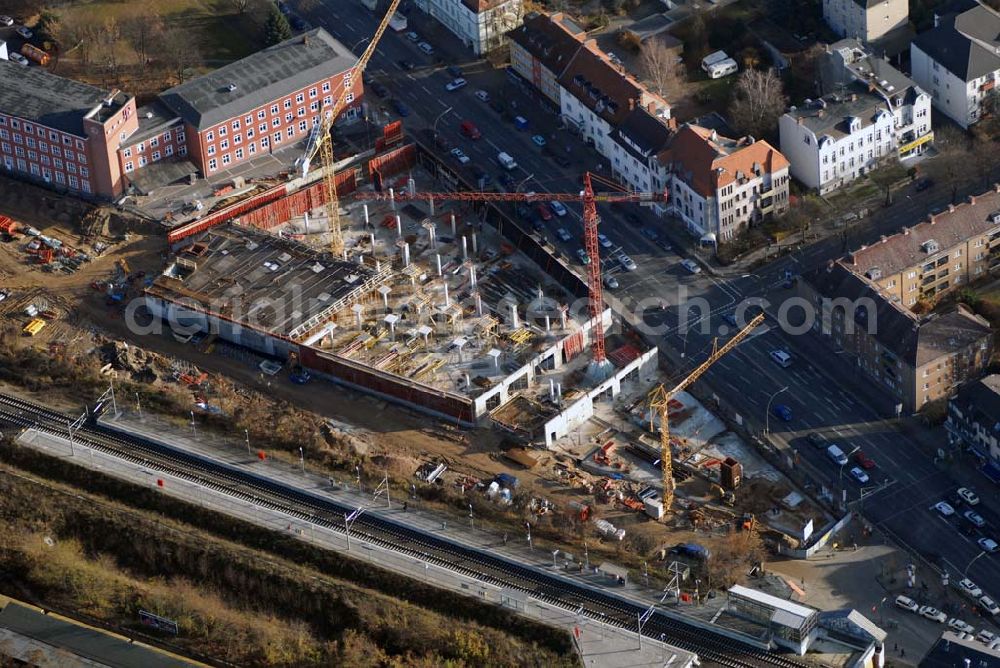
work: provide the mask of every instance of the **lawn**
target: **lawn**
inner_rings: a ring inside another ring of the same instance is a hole
[[[122,33],[129,20],[137,16],[152,17],[159,16],[164,30],[181,32],[197,54],[203,69],[213,69],[243,57],[262,48],[261,29],[267,8],[267,0],[252,0],[245,13],[240,15],[233,0],[99,0],[54,8],[66,33],[75,37],[73,28],[83,25],[91,25],[103,28],[105,33],[122,34],[116,46],[116,53],[127,61],[134,60],[135,53]],[[107,37],[101,35],[94,40],[103,46]],[[108,27],[117,27],[109,32]],[[71,51],[68,56],[74,58]]]

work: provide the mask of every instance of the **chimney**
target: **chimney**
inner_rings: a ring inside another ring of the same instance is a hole
[[[932,225],[934,225],[936,221],[936,215],[932,214],[929,217],[929,223]]]
[[[819,109],[818,111],[817,109],[817,117],[821,118],[824,117],[824,113],[825,113],[823,109]]]
[[[874,83],[870,82],[868,84],[868,90],[870,93],[874,93],[876,89]]]
[[[954,204],[949,204],[948,208],[949,212],[953,212],[955,211],[955,207]]]
[[[883,235],[881,235],[880,239],[881,243],[886,243],[888,239],[887,236]]]
[[[910,228],[906,227],[903,227],[902,229],[902,233],[905,235],[909,235],[910,233]]]

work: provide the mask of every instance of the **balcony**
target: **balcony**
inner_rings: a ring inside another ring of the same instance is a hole
[[[984,93],[989,91],[993,89],[996,85],[996,81],[991,79],[987,81],[980,86],[979,91]]]

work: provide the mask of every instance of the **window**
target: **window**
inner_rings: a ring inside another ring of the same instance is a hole
[[[330,83],[325,81],[322,85],[322,90],[325,94],[326,93],[330,91]]]
[[[145,156],[139,156],[139,168],[146,166],[149,162]],[[86,177],[87,175],[82,167],[81,170],[81,176]]]
[[[72,142],[71,138],[67,136],[63,136],[62,139],[62,143],[67,146],[72,146]]]
[[[242,135],[238,134],[234,136],[233,143],[239,145],[237,144],[241,144],[243,139]]]
[[[181,143],[185,141],[186,137],[185,133],[182,131],[178,130],[176,136],[176,138],[177,142]]]
[[[232,129],[235,131],[241,129],[241,124],[239,119],[232,121]]]
[[[293,126],[289,126],[286,130],[286,134],[289,138],[293,137],[295,132],[295,128]]]
[[[212,156],[216,154],[216,147],[213,145],[211,145],[207,147],[207,151],[206,152],[208,156]]]
[[[158,147],[159,143],[159,139],[156,137],[154,137],[150,139],[150,147],[153,148]]]
[[[271,106],[270,113],[273,115],[277,115],[279,112],[279,106],[276,104]]]
[[[178,147],[178,155],[181,156],[186,156],[187,154],[187,147],[184,145],[182,145]]]
[[[280,144],[282,140],[282,136],[280,130],[279,132],[275,132],[272,136],[273,142],[276,144]]]
[[[42,168],[42,172],[43,178],[47,182],[52,180],[52,173],[50,169],[48,168]]]
[[[276,117],[272,119],[272,127],[278,127],[281,125],[281,121],[280,117]]]
[[[244,157],[244,152],[242,148],[238,148],[235,152],[235,158],[238,160],[242,160]]]
[[[77,150],[84,150],[84,144],[82,140],[78,139],[75,142]]]
[[[303,120],[299,122],[298,127],[300,132],[305,132],[307,128],[307,121]]]
[[[323,100],[323,104],[324,106],[328,106],[332,104],[332,96],[327,95],[329,96],[325,96]]]
[[[231,161],[231,155],[227,153],[222,156],[222,161],[223,165],[229,165]]]
[[[259,132],[263,134],[267,132],[267,123],[263,123],[258,126],[258,128]]]
[[[302,93],[298,93],[295,98],[295,103],[300,104],[304,102],[304,96]]]
[[[134,171],[134,165],[132,161],[129,161],[125,163],[125,167],[124,168],[127,173]]]
[[[152,155],[152,159],[154,162],[160,160],[161,154],[159,151],[155,151]]]
[[[29,123],[25,123],[24,126],[24,131],[27,133],[31,133],[34,131],[33,126]]]
[[[256,151],[256,144],[257,143],[253,142],[248,145],[249,153],[250,156],[255,155]]]
[[[66,165],[66,167],[67,171],[71,173],[76,173],[77,169],[75,163],[69,162]]]
[[[229,143],[228,139],[224,139],[220,141],[219,145],[219,149],[222,150],[227,150],[229,147]]]
[[[211,158],[208,165],[210,173],[211,172],[213,172],[217,170],[217,161],[215,158]]]
[[[36,146],[36,142],[34,138],[30,136],[26,138],[26,143],[29,148],[35,148]]]
[[[12,119],[11,122],[11,127],[15,129],[20,129],[20,123],[17,119]]]
[[[252,124],[253,120],[253,116],[252,115],[248,115],[244,118],[244,122],[246,126],[250,126]]]
[[[228,131],[226,126],[225,125],[218,127],[218,133],[220,137],[228,136],[227,135]]]
[[[173,155],[174,149],[173,151],[173,146],[168,144],[169,145],[165,146],[164,153],[165,157],[170,157]]]
[[[70,174],[68,177],[69,186],[74,189],[78,189],[79,185],[78,178],[74,175]]]
[[[27,153],[28,159],[31,161],[36,161],[38,160],[38,156],[37,152],[30,150]]]
[[[289,97],[289,99],[285,99],[283,103],[283,108],[286,110],[291,109],[292,105],[292,101]]]
[[[123,157],[127,159],[132,157],[132,150],[133,149],[129,148],[125,149],[123,153]]]
[[[299,117],[303,117],[306,115],[306,111],[304,107],[300,107],[295,114]]]
[[[317,97],[317,90],[314,86],[313,88],[309,89],[309,96],[311,99]]]
[[[206,133],[205,140],[207,142],[213,142],[215,138],[214,133],[215,132],[210,131]],[[138,150],[141,151],[142,149],[142,144],[140,144]]]
[[[289,112],[285,114],[285,122],[287,123],[291,123],[293,119],[293,114]]]
[[[47,142],[43,141],[39,141],[39,150],[44,153],[48,152],[49,146]]]
[[[41,159],[42,164],[46,165],[50,165],[50,157],[47,155],[42,154]]]
[[[261,138],[261,145],[262,149],[267,148],[270,146],[270,141],[269,137],[265,136]]]
[[[264,120],[266,116],[266,112],[262,109],[257,112],[257,119],[260,120]]]
[[[310,111],[316,112],[319,108],[319,103],[316,101],[314,101],[310,103]]]
[[[348,104],[353,102],[354,100],[354,93],[352,92],[348,92],[345,97],[345,103]]]
[[[64,184],[65,182],[65,177],[63,173],[58,171],[56,172],[55,173],[55,178],[56,182],[60,184]]]
[[[171,133],[172,132],[168,131],[163,134],[163,141],[166,142],[170,142],[172,137]]]

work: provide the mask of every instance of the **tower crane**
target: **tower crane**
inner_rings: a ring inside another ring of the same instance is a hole
[[[603,303],[599,246],[597,231],[600,220],[596,208],[597,202],[640,202],[665,201],[668,193],[636,192],[626,190],[616,183],[586,171],[583,177],[584,189],[578,193],[515,193],[477,192],[409,192],[405,190],[392,194],[377,192],[356,192],[354,198],[385,201],[391,198],[402,200],[442,201],[446,200],[500,202],[505,201],[528,202],[557,201],[583,201],[583,227],[585,250],[591,261],[587,268],[588,298],[589,313],[594,322],[592,341],[592,365],[602,373],[607,365],[603,324],[601,318]],[[617,192],[593,192],[594,181],[615,189]]]
[[[650,412],[650,430],[654,430],[654,415],[658,414],[660,423],[661,461],[664,511],[669,513],[674,497],[674,483],[672,475],[672,453],[670,445],[669,418],[669,403],[674,396],[691,385],[715,363],[748,336],[764,319],[764,314],[760,313],[723,345],[719,348],[717,338],[713,343],[713,349],[708,358],[697,367],[675,387],[669,390],[662,384],[652,390],[648,396]]]
[[[350,72],[350,83],[345,85],[333,104],[324,108],[321,122],[313,127],[304,155],[296,162],[302,169],[303,178],[308,172],[310,163],[318,151],[320,155],[323,175],[326,214],[329,228],[331,253],[335,256],[343,254],[344,246],[339,216],[339,200],[337,195],[331,132],[336,119],[347,105],[349,96],[353,96],[353,84],[361,77],[365,69],[399,4],[400,0],[391,0],[387,11],[366,48]]]

